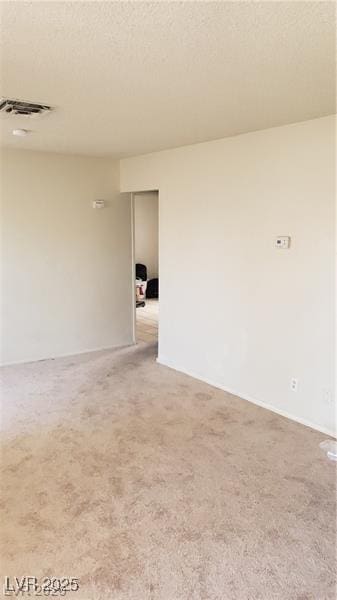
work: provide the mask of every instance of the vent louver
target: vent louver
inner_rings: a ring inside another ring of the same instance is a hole
[[[9,116],[12,115],[16,115],[28,117],[35,117],[46,113],[51,111],[52,109],[50,106],[18,100],[16,99],[0,98],[0,112]]]

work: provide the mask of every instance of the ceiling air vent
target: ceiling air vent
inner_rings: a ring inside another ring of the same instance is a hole
[[[0,98],[0,113],[11,115],[15,115],[33,117],[47,113],[53,109],[50,106],[18,100],[16,99]]]

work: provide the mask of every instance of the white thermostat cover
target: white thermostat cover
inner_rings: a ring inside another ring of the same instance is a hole
[[[94,201],[93,202],[93,208],[100,209],[105,207],[105,203],[104,200],[96,200]]]
[[[288,249],[290,246],[291,239],[290,236],[280,236],[276,238],[276,247],[283,249]]]

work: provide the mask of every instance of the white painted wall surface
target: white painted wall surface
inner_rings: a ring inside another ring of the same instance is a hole
[[[149,192],[134,195],[134,212],[135,234],[135,255],[136,263],[146,264],[148,273],[148,279],[158,278],[158,192]]]
[[[161,302],[159,360],[166,364],[325,431],[335,431],[335,408],[326,398],[328,389],[334,399],[334,301],[334,283],[335,117],[327,117],[315,120],[128,159],[121,160],[121,191],[159,190]],[[274,247],[277,235],[291,235],[291,250],[281,250]],[[291,377],[299,378],[297,394],[290,390]]]
[[[119,193],[119,164],[108,159],[93,158],[15,150],[4,150],[1,159],[1,193],[2,205],[1,228],[2,237],[1,258],[2,271],[1,284],[1,362],[6,363],[34,360],[132,343],[132,297],[133,289],[131,277],[131,202]],[[106,209],[94,210],[91,203],[96,199],[106,199]]]

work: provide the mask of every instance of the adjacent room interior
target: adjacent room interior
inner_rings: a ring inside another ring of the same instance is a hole
[[[133,194],[134,226],[134,244],[136,280],[136,341],[147,343],[158,341],[159,303],[159,223],[158,219],[159,203],[158,192],[153,191]]]
[[[332,2],[62,2],[1,2],[0,79],[1,172],[1,442],[0,555],[4,596],[62,596],[77,600],[336,600],[336,573],[336,9]]]

